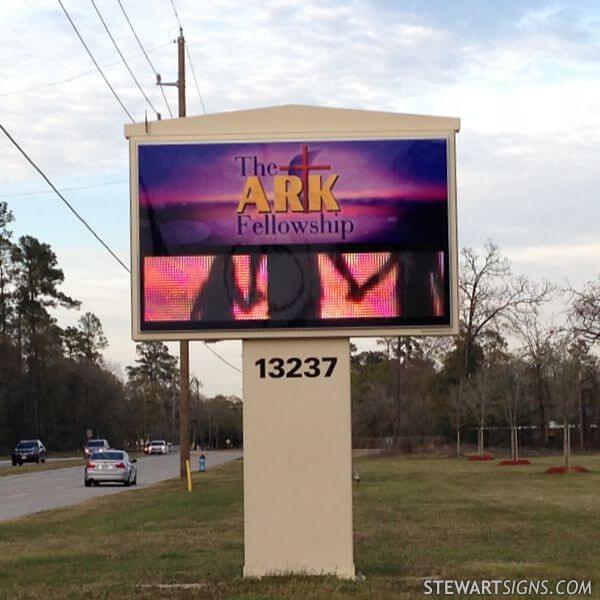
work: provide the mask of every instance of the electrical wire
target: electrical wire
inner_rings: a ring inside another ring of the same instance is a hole
[[[96,239],[125,270],[130,274],[130,269],[125,264],[108,245],[94,230],[88,223],[66,199],[45,174],[18,143],[10,134],[0,122],[0,128],[6,136],[29,163],[40,175],[70,210]]]
[[[126,183],[129,181],[125,179],[126,180],[118,180],[101,183],[92,185],[71,187],[67,188],[60,188],[59,190],[60,192],[84,190],[102,187],[119,184]],[[38,190],[40,191],[25,192],[9,194],[0,195],[0,198],[8,198],[43,195],[53,193],[52,191],[44,190]]]
[[[130,270],[84,219],[64,197],[43,172],[16,141],[8,132],[0,122],[0,128],[7,137],[31,165],[36,170],[71,211],[83,224],[121,266],[130,274]],[[212,348],[204,342],[205,347],[214,355],[225,364],[236,371],[241,373],[240,369],[228,361]],[[111,182],[104,185],[108,185],[112,183],[122,183],[121,182]],[[90,188],[95,186],[86,186]],[[86,188],[77,188],[81,190]]]
[[[182,25],[178,14],[173,0],[170,0],[171,4],[172,7],[179,26],[180,30],[183,30]]]
[[[130,19],[123,6],[121,0],[117,0],[123,14],[134,36],[148,63],[151,69],[157,78],[157,81],[159,75],[156,69],[150,59],[145,49],[132,24]],[[173,114],[164,91],[163,86],[159,86],[161,92],[169,113],[170,117],[173,118]]]
[[[0,128],[26,159],[38,172],[67,206],[92,234],[129,274],[130,270],[119,258],[72,206],[12,137],[0,123]],[[122,107],[133,122],[135,122],[115,92],[103,73],[60,0],[57,0],[98,70]],[[151,107],[157,112],[143,91],[127,64],[95,4],[93,0],[91,1],[110,38],[137,85]],[[189,50],[186,44],[186,51],[201,104],[205,114],[206,110],[199,87]],[[241,373],[240,369],[228,361],[204,341],[204,346],[214,355],[225,364],[236,371]],[[156,72],[132,26],[130,21],[119,0],[118,0],[122,10],[130,26],[152,69]],[[176,18],[181,31],[182,25],[173,0],[170,0]],[[163,95],[171,116],[171,111],[163,91]]]
[[[65,79],[45,83],[35,86],[1,94],[0,97],[5,97],[22,94],[53,86],[60,85],[64,83],[68,83],[77,79],[97,72],[96,69],[85,71]],[[173,44],[171,40],[170,42],[149,49],[148,52],[152,52]],[[109,68],[121,64],[121,60],[118,61],[101,65],[105,68]],[[143,55],[142,54],[128,56],[128,61]]]
[[[143,97],[154,112],[154,113],[158,115],[158,111],[148,97],[137,79],[117,44],[107,24],[101,14],[94,0],[90,0],[92,5],[111,41],[128,71]]]
[[[188,59],[197,91],[204,114],[207,114],[207,112],[199,86],[188,45],[186,42],[185,46]],[[174,3],[174,0],[170,0],[171,5],[173,9],[174,14],[179,25],[180,31],[181,32],[183,31],[183,27]]]
[[[120,265],[129,274],[130,270],[108,245],[94,230],[88,223],[66,199],[45,174],[11,135],[0,122],[0,129],[29,163],[40,175],[70,210],[86,228]],[[225,364],[236,371],[241,373],[240,369],[228,361],[212,348],[204,342],[205,347],[214,355]]]
[[[115,98],[133,123],[135,122],[132,116],[111,85],[84,40],[63,4],[61,0],[57,0],[70,23],[82,44],[99,72]]]
[[[204,114],[207,114],[207,112],[199,86],[195,71],[187,43],[185,45],[186,49],[186,53],[188,57],[189,62],[195,84],[200,101]]]
[[[240,373],[242,372],[241,369],[240,369],[228,361],[219,354],[205,342],[203,342],[205,347],[218,358],[223,362],[236,371]]]
[[[70,210],[97,240],[119,264],[129,274],[130,270],[108,245],[94,230],[88,223],[66,199],[45,174],[18,143],[10,134],[0,122],[0,129],[29,163],[35,169]],[[204,341],[204,346],[214,355],[225,364],[236,371],[241,373],[240,369],[228,361]]]

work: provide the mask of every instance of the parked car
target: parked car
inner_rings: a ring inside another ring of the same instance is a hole
[[[169,450],[169,446],[165,440],[154,440],[150,442],[148,449],[148,454],[168,454]]]
[[[90,439],[86,444],[84,448],[84,458],[87,459],[93,454],[97,452],[102,452],[110,449],[110,445],[106,439]]]
[[[21,440],[17,445],[11,454],[12,465],[14,466],[23,464],[25,462],[40,462],[44,463],[46,459],[46,449],[43,444],[38,438],[34,440]]]
[[[137,484],[137,459],[131,458],[125,451],[112,449],[93,453],[85,467],[84,474],[84,484],[87,488],[93,485],[98,485],[102,482],[112,482],[123,483],[126,487]]]

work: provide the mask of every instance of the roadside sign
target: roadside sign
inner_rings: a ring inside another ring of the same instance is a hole
[[[454,333],[457,329],[454,147],[457,119],[297,107],[285,107],[153,123],[147,134],[136,125],[125,128],[130,139],[132,207],[133,339],[189,339],[279,337],[333,337]],[[355,117],[351,128],[337,117]],[[209,131],[217,118],[219,131]]]

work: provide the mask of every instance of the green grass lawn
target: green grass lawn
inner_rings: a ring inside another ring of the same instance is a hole
[[[32,463],[24,463],[23,465],[0,467],[0,477],[43,471],[53,470],[77,466],[84,466],[85,462],[82,458],[74,458],[67,460],[62,460],[58,462]]]
[[[47,458],[78,458],[82,457],[83,450],[80,452],[73,451],[65,452],[58,452],[54,451],[50,452],[47,452]],[[9,461],[11,460],[11,455],[9,454],[7,455],[0,455],[0,460],[4,460]]]
[[[47,512],[0,525],[0,598],[72,599],[153,598],[253,599],[423,598],[423,577],[497,579],[591,579],[595,586],[592,597],[600,597],[600,458],[589,456],[573,461],[591,469],[591,474],[543,476],[544,467],[557,463],[559,459],[538,459],[529,467],[500,467],[493,463],[472,463],[455,459],[367,457],[354,461],[362,480],[355,485],[355,564],[366,579],[354,582],[323,578],[266,578],[259,581],[243,580],[242,462],[238,461],[194,477],[194,493],[188,494],[178,480],[120,495],[98,498],[75,507]],[[162,589],[158,584],[199,584],[191,589]]]

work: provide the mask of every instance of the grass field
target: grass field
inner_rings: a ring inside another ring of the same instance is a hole
[[[34,463],[24,463],[23,465],[0,467],[0,477],[43,471],[53,470],[77,466],[84,466],[85,462],[82,458],[74,458],[73,459],[63,460],[56,462]]]
[[[538,459],[529,467],[500,467],[493,463],[469,463],[465,460],[421,458],[367,457],[355,461],[362,480],[355,485],[355,563],[365,580],[345,582],[329,578],[267,578],[257,581],[241,579],[243,559],[242,468],[241,461],[195,476],[194,493],[186,493],[178,480],[121,495],[102,497],[71,508],[48,512],[0,525],[0,597],[9,599],[34,598],[54,599],[183,598],[258,600],[262,599],[423,598],[423,578],[534,579],[592,579],[593,597],[600,597],[600,458],[588,456],[574,461],[592,470],[590,474],[543,476],[543,468],[557,463],[557,459]],[[190,588],[164,589],[160,584],[197,584]]]

